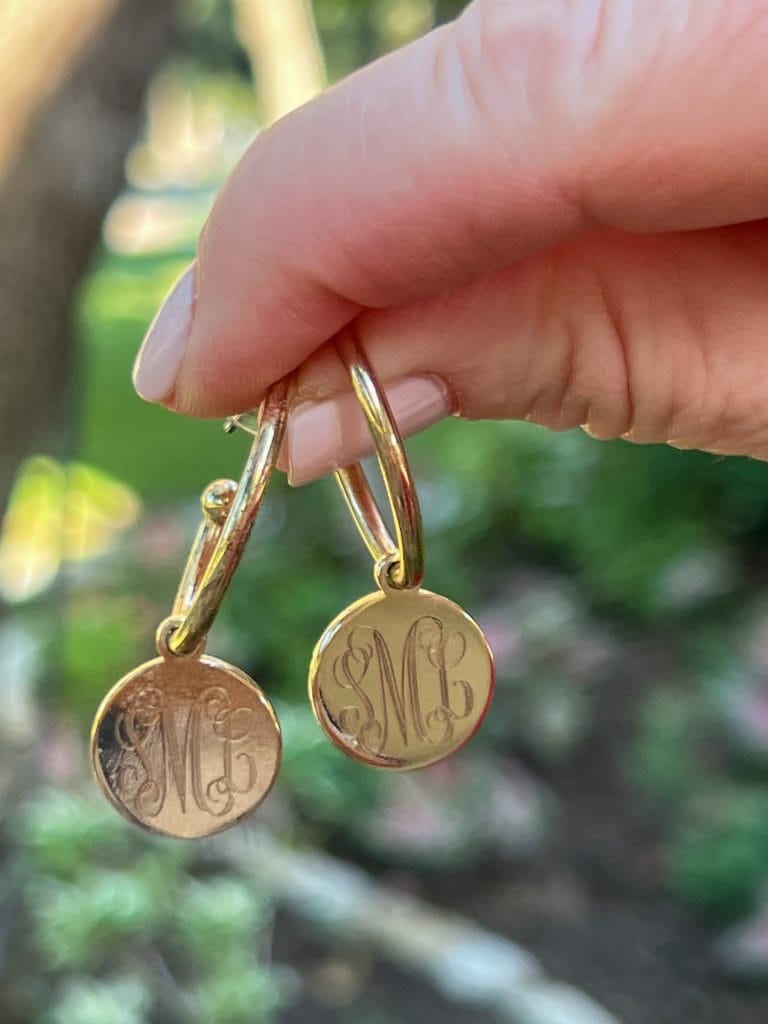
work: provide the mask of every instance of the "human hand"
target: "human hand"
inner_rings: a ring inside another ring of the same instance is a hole
[[[353,329],[381,376],[403,433],[411,433],[452,412],[466,418],[524,418],[561,430],[581,425],[595,436],[768,457],[768,221],[768,1],[760,0],[474,0],[458,20],[360,71],[260,135],[224,187],[202,234],[198,257],[157,316],[137,362],[135,385],[144,397],[191,415],[225,415],[254,406],[271,383],[301,366],[286,443],[291,482],[301,483],[368,453],[371,443],[331,341],[339,330]]]

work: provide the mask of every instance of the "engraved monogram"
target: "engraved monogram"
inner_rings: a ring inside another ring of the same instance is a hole
[[[182,703],[170,700],[155,686],[147,685],[117,713],[114,720],[114,733],[117,749],[122,752],[113,774],[112,786],[119,799],[132,804],[142,817],[153,818],[161,813],[173,787],[183,815],[193,811],[192,804],[200,811],[221,818],[232,809],[237,795],[251,791],[258,780],[255,757],[241,746],[250,738],[255,718],[254,709],[243,706],[234,708],[228,691],[221,686],[209,686],[187,702],[188,711],[184,722]]]
[[[337,726],[342,732],[355,737],[359,746],[376,755],[386,753],[392,741],[405,747],[422,744],[438,747],[450,743],[454,735],[455,723],[471,715],[475,704],[474,687],[465,679],[455,678],[452,673],[461,663],[467,651],[467,640],[460,631],[449,632],[440,619],[432,615],[424,615],[415,620],[407,630],[402,646],[399,675],[397,669],[397,650],[393,650],[381,630],[371,626],[359,625],[349,630],[343,652],[333,660],[333,683],[356,698],[340,708],[336,717]]]

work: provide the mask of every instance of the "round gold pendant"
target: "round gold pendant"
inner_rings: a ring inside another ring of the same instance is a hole
[[[494,668],[492,652],[480,627],[458,606],[447,599],[424,590],[388,590],[363,597],[343,612],[329,625],[316,646],[310,668],[310,699],[318,720],[332,741],[349,755],[373,766],[404,770],[426,766],[452,754],[474,736],[486,714],[494,692]]]
[[[192,657],[169,656],[151,660],[125,676],[106,696],[96,715],[91,736],[91,754],[96,777],[114,806],[129,819],[151,831],[168,836],[190,838],[214,834],[238,822],[265,799],[277,775],[281,754],[281,733],[273,708],[262,691],[246,674],[224,662],[208,656]]]

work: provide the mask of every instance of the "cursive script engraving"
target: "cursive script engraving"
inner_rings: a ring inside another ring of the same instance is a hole
[[[257,781],[256,759],[247,749],[236,749],[248,743],[254,723],[254,711],[247,707],[233,707],[230,695],[224,687],[210,685],[189,701],[169,700],[156,686],[146,686],[117,713],[114,726],[117,749],[123,753],[112,782],[116,795],[127,803],[131,803],[142,817],[153,818],[160,814],[171,794],[175,794],[182,815],[193,809],[221,818],[232,810],[236,795],[251,792]]]
[[[332,675],[334,684],[350,695],[335,717],[341,732],[355,737],[360,747],[376,755],[387,753],[392,741],[406,748],[420,743],[438,747],[450,742],[454,735],[455,723],[471,715],[475,704],[474,690],[467,680],[454,677],[454,671],[463,660],[467,650],[467,638],[459,631],[449,632],[438,617],[426,614],[412,622],[405,634],[401,652],[393,650],[381,630],[373,626],[361,625],[353,627],[346,636],[344,650],[333,661]],[[397,658],[400,652],[399,674]]]

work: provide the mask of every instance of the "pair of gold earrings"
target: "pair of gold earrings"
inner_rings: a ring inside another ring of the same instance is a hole
[[[287,416],[288,384],[274,384],[258,413],[230,421],[255,435],[241,481],[215,481],[202,496],[204,519],[190,553],[170,616],[157,628],[158,657],[134,669],[111,689],[99,707],[92,730],[91,751],[95,775],[108,798],[121,813],[142,827],[167,836],[191,838],[213,834],[238,822],[265,800],[279,771],[282,743],[277,715],[261,688],[242,671],[204,653],[206,637],[248,540],[279,452]],[[371,431],[394,519],[396,538],[391,537],[360,463],[336,473],[353,518],[375,562],[377,591],[353,603],[328,626],[315,647],[309,671],[309,696],[318,721],[332,741],[351,757],[375,767],[404,770],[429,765],[453,753],[474,735],[488,710],[494,690],[493,655],[479,626],[452,601],[422,589],[424,550],[420,508],[403,444],[382,388],[353,337],[344,335],[337,344]]]

